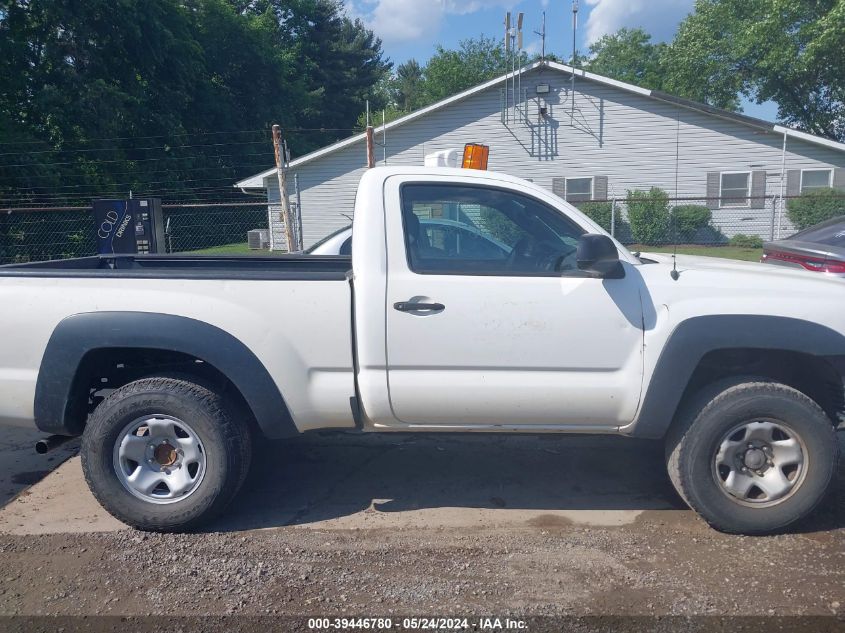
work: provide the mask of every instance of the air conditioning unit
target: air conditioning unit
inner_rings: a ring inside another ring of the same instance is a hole
[[[248,231],[248,248],[251,250],[266,250],[270,248],[269,229],[256,229]]]

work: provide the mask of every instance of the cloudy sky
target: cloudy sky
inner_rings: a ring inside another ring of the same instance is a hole
[[[572,0],[345,0],[349,14],[360,17],[382,38],[387,55],[397,64],[413,57],[423,62],[431,56],[437,43],[453,48],[462,39],[483,34],[493,37],[503,37],[505,12],[509,10],[515,14],[520,11],[525,13],[524,29],[526,48],[531,52],[539,51],[540,39],[533,31],[540,30],[542,11],[546,11],[547,50],[556,53],[565,59],[571,55],[572,25]],[[692,10],[695,0],[580,0],[578,38],[579,50],[584,51],[591,42],[622,27],[642,27],[657,41],[671,40],[681,20]],[[745,104],[745,113],[773,120],[777,111],[769,104],[761,105]]]

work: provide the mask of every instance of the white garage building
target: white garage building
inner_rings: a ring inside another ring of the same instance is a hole
[[[426,154],[475,142],[490,145],[489,169],[529,179],[572,201],[623,199],[627,190],[661,187],[673,198],[695,198],[712,209],[714,226],[728,236],[739,233],[758,235],[766,239],[787,234],[792,230],[782,209],[781,193],[790,197],[817,186],[845,187],[845,144],[597,75],[545,60],[522,68],[517,77],[505,75],[415,112],[376,129],[377,161],[393,165],[422,164]],[[288,172],[289,192],[298,181],[305,246],[350,223],[358,180],[366,167],[365,134],[359,134],[291,161]],[[266,190],[275,245],[285,247],[284,231],[278,210],[279,197],[276,170],[271,168],[235,184],[246,191]]]

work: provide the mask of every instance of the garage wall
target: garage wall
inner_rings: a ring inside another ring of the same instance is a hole
[[[782,135],[580,78],[576,79],[574,113],[571,105],[570,76],[558,70],[546,68],[527,72],[522,81],[524,103],[516,121],[502,122],[503,83],[387,131],[388,165],[421,165],[426,154],[478,141],[490,146],[490,169],[529,179],[551,190],[553,177],[607,176],[608,197],[624,198],[628,189],[664,188],[671,196],[706,197],[707,172],[736,171],[766,171],[766,195],[776,195],[780,189]],[[365,169],[366,151],[363,139],[291,170],[299,175],[303,212],[305,247],[331,232],[350,223],[358,180]],[[769,235],[773,210],[769,208],[714,209],[714,223],[726,232]],[[845,153],[791,138],[787,147],[787,169],[845,167]],[[278,202],[278,189],[274,178],[266,179],[269,202]],[[537,84],[549,84],[550,94],[537,95]],[[381,164],[382,150],[378,146],[375,153]],[[677,190],[675,168],[677,148],[678,161]],[[540,115],[540,108],[546,108],[546,116]],[[376,141],[382,140],[376,128]]]

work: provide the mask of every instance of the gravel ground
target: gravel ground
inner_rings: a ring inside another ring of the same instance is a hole
[[[649,615],[653,614],[822,615],[838,614],[845,601],[842,540],[828,535],[781,536],[766,539],[722,536],[701,526],[693,530],[655,522],[635,530],[562,527],[500,530],[362,530],[351,533],[290,528],[251,534],[151,535],[131,531],[83,536],[4,537],[0,540],[1,614],[78,614],[161,615],[244,614],[338,615],[349,614],[461,614],[499,611],[535,615]]]
[[[511,507],[520,485],[541,487],[547,473],[527,470],[523,463],[513,473],[497,459],[508,443],[486,444],[484,439],[429,440],[417,446],[405,446],[392,471],[379,470],[376,455],[399,450],[395,441],[355,439],[357,471],[341,458],[355,451],[342,449],[344,440],[309,440],[280,454],[265,450],[239,504],[252,506],[247,530],[234,518],[216,525],[212,532],[180,535],[150,534],[129,530],[95,533],[27,535],[0,534],[0,615],[79,615],[108,614],[124,616],[277,615],[432,615],[503,614],[567,616],[614,615],[842,616],[845,598],[845,468],[839,468],[840,489],[817,514],[790,534],[766,538],[723,535],[711,529],[667,494],[662,475],[640,473],[618,480],[628,500],[603,498],[596,506],[647,507],[629,522],[613,527],[584,525],[563,515],[535,510],[550,502],[544,497],[531,500],[532,513],[522,523],[491,526],[483,522],[419,524],[418,520],[380,525],[374,504],[339,523],[308,518],[316,503],[332,506],[325,490],[306,491],[302,511],[282,514],[286,521],[260,522],[268,477],[291,477],[290,472],[337,472],[333,495],[360,494],[362,484],[399,496],[397,490],[380,487],[381,478],[409,476],[414,456],[429,464],[438,455],[445,463],[461,458],[474,465],[489,460],[498,478],[519,477],[517,484],[488,499],[489,508]],[[534,441],[536,459],[578,461],[584,445],[528,438],[516,447],[527,455]],[[426,487],[454,499],[452,475],[442,481],[433,475]],[[586,481],[578,481],[579,501],[600,494]],[[639,451],[631,459],[640,471],[648,462]],[[579,459],[598,460],[609,452],[592,452]],[[435,517],[463,512],[440,507]],[[339,507],[330,507],[329,515],[340,515]]]

